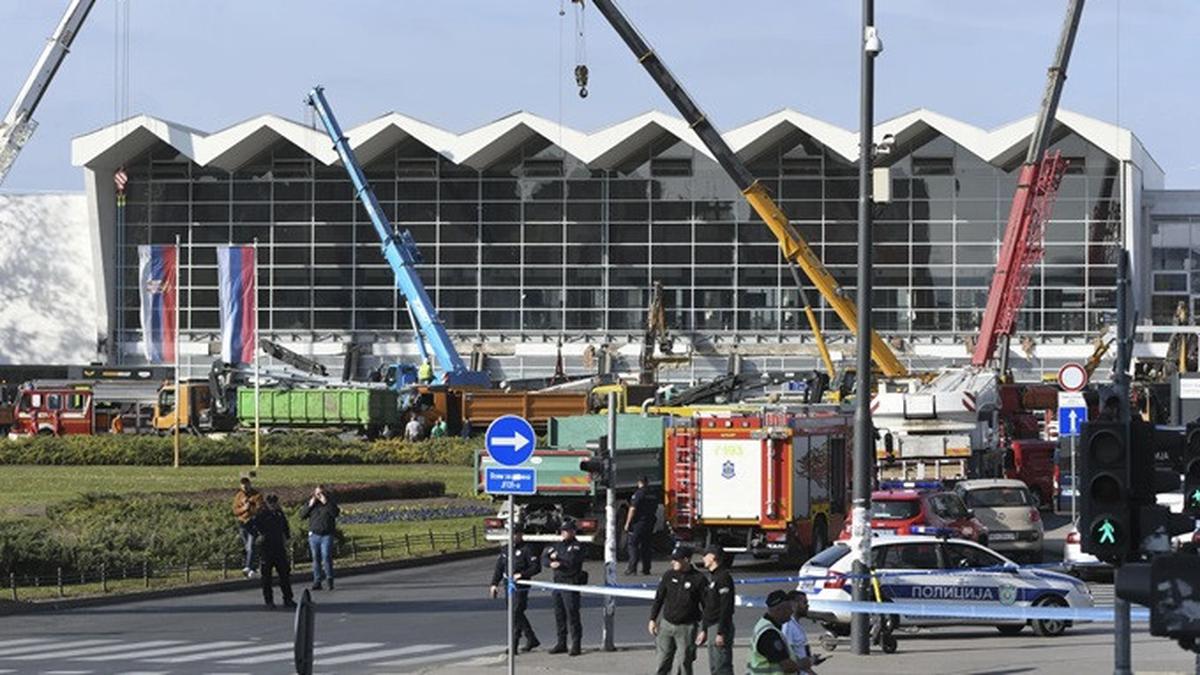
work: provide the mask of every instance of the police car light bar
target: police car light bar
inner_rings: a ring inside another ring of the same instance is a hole
[[[880,482],[879,489],[884,490],[898,490],[902,489],[921,490],[942,490],[944,486],[940,481],[910,481],[889,480]]]
[[[949,538],[957,535],[957,532],[948,528],[943,528],[921,525],[914,525],[909,528],[910,533],[916,535],[925,535]]]

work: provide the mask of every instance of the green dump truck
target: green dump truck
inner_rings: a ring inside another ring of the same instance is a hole
[[[537,470],[536,494],[516,498],[522,512],[521,520],[527,541],[546,542],[559,540],[558,529],[565,518],[576,522],[578,540],[598,544],[603,541],[605,492],[597,487],[591,475],[579,468],[581,460],[590,456],[586,445],[607,433],[607,417],[602,415],[577,415],[550,418],[544,448],[539,448],[525,465]],[[638,476],[647,475],[654,490],[661,493],[664,432],[671,418],[664,416],[646,416],[622,414],[618,418],[615,454],[617,498],[624,501],[634,493]],[[502,541],[506,538],[507,500],[498,500],[499,511],[496,516],[485,518],[485,536],[490,541]],[[484,449],[475,453],[476,491],[483,492],[483,468],[497,465]],[[623,523],[623,505],[617,521]]]
[[[399,431],[402,427],[402,415],[398,405],[396,392],[387,389],[345,388],[298,388],[290,389],[264,388],[260,390],[259,422],[262,427],[295,429],[338,428],[358,431],[369,437],[378,436],[386,430]],[[255,391],[253,387],[243,387],[237,391],[237,413],[241,428],[253,428],[255,423]]]

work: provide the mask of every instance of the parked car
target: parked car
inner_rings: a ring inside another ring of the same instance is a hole
[[[999,551],[1008,553],[1027,562],[1040,563],[1043,558],[1044,529],[1037,503],[1027,486],[1021,481],[1013,479],[977,479],[958,482],[953,489],[988,530],[988,545]]]
[[[1087,584],[1070,576],[1044,570],[1023,569],[1001,555],[972,541],[924,536],[883,536],[871,542],[872,567],[879,576],[881,592],[885,601],[959,606],[1048,607],[1088,608],[1093,606],[1093,598]],[[850,547],[840,542],[810,559],[800,570],[799,590],[816,600],[849,601],[852,589]],[[1040,637],[1060,635],[1071,625],[1070,621],[1045,619],[1027,621],[990,618],[971,619],[906,616],[901,613],[898,624],[920,626],[994,625],[1004,635],[1016,635],[1029,623]],[[819,612],[810,610],[810,616],[835,633],[845,633],[850,621],[850,612]]]
[[[989,531],[970,511],[959,496],[952,492],[926,492],[916,489],[890,489],[874,491],[871,498],[871,527],[873,533],[902,535],[915,533],[914,528],[924,533],[930,533],[930,529],[987,545]],[[851,534],[851,522],[847,518],[838,540],[848,540]]]

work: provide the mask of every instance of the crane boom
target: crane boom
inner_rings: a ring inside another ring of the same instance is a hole
[[[53,35],[49,38],[38,59],[10,108],[0,124],[0,185],[6,176],[21,150],[36,128],[33,114],[65,58],[74,39],[96,0],[71,0]]]
[[[413,238],[407,230],[397,231],[385,215],[324,95],[323,87],[317,85],[308,95],[306,102],[315,109],[333,143],[333,147],[344,164],[357,196],[367,213],[382,243],[383,254],[395,274],[397,287],[403,294],[421,332],[430,343],[436,357],[438,367],[444,371],[445,384],[486,387],[491,385],[487,373],[469,369],[457,351],[424,287],[416,268],[422,258]]]
[[[995,272],[987,298],[987,304],[971,364],[981,368],[991,361],[1000,344],[999,369],[1002,374],[1008,370],[1008,343],[1034,267],[1041,258],[1044,251],[1043,240],[1044,226],[1049,219],[1066,164],[1059,153],[1048,152],[1051,134],[1085,0],[1070,0],[1054,60],[1048,71],[1046,87],[1024,162],[1021,168]]]
[[[756,179],[728,145],[714,126],[612,0],[592,0],[595,6],[614,29],[734,182],[752,207],[776,237],[785,258],[799,267],[852,333],[858,335],[857,310],[854,304],[768,193],[766,187]],[[905,367],[878,334],[872,331],[869,338],[873,360],[887,377],[899,377],[908,374]]]

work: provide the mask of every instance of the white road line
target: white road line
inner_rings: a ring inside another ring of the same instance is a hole
[[[38,643],[42,643],[52,641],[48,638],[22,638],[24,639],[0,640],[0,648],[7,647],[11,647],[23,644]]]
[[[230,660],[221,660],[220,663],[234,665],[252,665],[277,661],[292,660],[294,656],[294,646],[284,652]],[[383,646],[385,643],[348,643],[341,645],[332,645],[314,649],[314,658],[327,654],[365,649],[372,649]]]
[[[248,644],[244,641],[217,641],[219,642],[204,643],[159,649],[146,650],[91,657],[83,657],[78,660],[93,661],[135,660],[161,656],[228,647],[240,646]]]
[[[180,640],[158,640],[153,641],[89,647],[74,649],[43,652],[12,657],[12,660],[35,660],[59,658],[69,658],[83,656],[88,656],[140,648],[159,647],[182,644]]]
[[[4,650],[0,650],[0,659],[8,659],[11,655],[24,654],[28,654],[39,650],[89,646],[90,645],[96,645],[111,644],[116,642],[115,640],[101,639],[94,639],[92,640],[81,640],[62,642],[53,642],[36,645],[29,645]]]
[[[159,663],[186,663],[209,660],[216,660],[221,658],[248,655],[268,651],[277,651],[281,649],[294,649],[294,642],[281,642],[226,650],[181,656],[146,659],[147,661]]]
[[[382,667],[401,667],[441,661],[458,660],[465,660],[471,657],[502,653],[507,649],[506,645],[495,645],[424,656],[381,663],[371,665]]]
[[[355,663],[393,657],[450,648],[454,646],[447,644],[421,644],[405,647],[381,650],[326,659],[318,659],[316,665],[323,667],[351,663]]]
[[[42,675],[88,675],[94,671],[89,670],[54,670],[50,671],[43,671]]]
[[[117,674],[120,675],[170,675],[170,671],[123,671]]]

